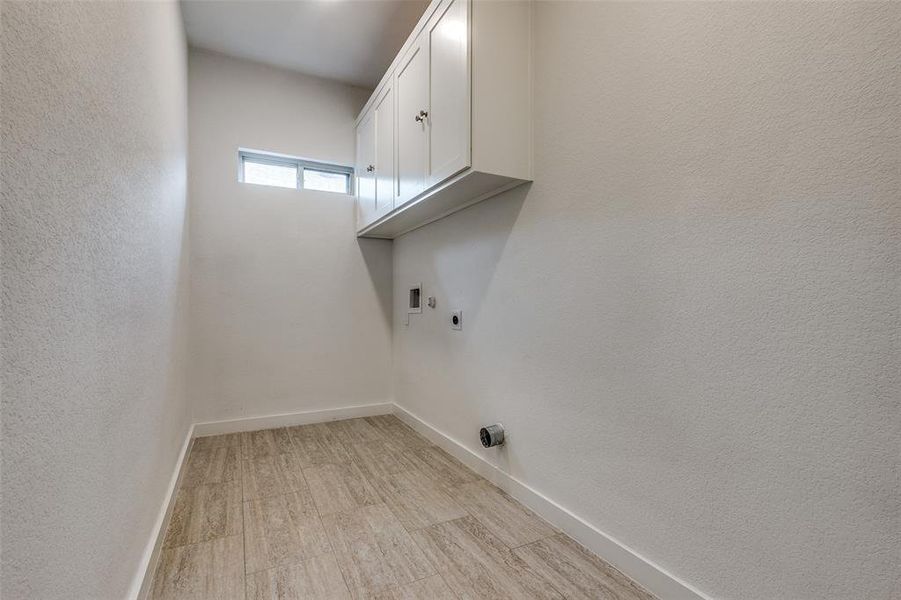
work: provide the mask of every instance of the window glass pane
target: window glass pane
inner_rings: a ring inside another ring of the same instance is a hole
[[[342,193],[348,193],[348,185],[349,177],[347,174],[313,170],[306,167],[303,172],[303,185],[304,189]]]
[[[297,188],[297,167],[294,165],[282,165],[254,162],[249,159],[244,159],[244,182],[248,183],[290,188]]]

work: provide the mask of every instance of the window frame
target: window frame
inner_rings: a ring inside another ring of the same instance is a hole
[[[296,167],[296,180],[294,189],[354,196],[355,192],[354,187],[355,180],[353,167],[349,166],[312,160],[298,157],[251,149],[238,148],[238,182],[246,183],[244,175],[244,165],[246,160],[253,162],[275,166]],[[347,191],[342,193],[304,188],[304,172],[306,168],[315,171],[344,175],[347,177]],[[265,184],[250,184],[254,185],[267,185]],[[280,189],[292,189],[284,187]]]

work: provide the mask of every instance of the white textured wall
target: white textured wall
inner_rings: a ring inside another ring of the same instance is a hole
[[[737,599],[889,599],[901,595],[901,167],[901,5],[894,3],[541,3],[535,12],[535,182],[395,240],[395,378],[397,402],[479,452],[477,426],[500,420],[510,433],[507,449],[487,455],[504,469],[709,595]],[[440,306],[403,324],[404,285],[421,281]],[[444,319],[452,308],[464,309],[464,331],[452,332]]]
[[[188,427],[183,385],[186,253],[186,62],[184,38],[177,3],[72,3],[4,2],[2,6],[2,305],[2,596],[5,600],[122,599],[136,575]]]
[[[361,89],[192,49],[189,61],[189,84],[191,231],[191,394],[196,422],[391,401],[390,347],[391,242],[356,240],[354,234],[354,199],[350,196],[243,184],[237,181],[237,149],[246,147],[352,165],[355,152],[353,119],[370,92]]]

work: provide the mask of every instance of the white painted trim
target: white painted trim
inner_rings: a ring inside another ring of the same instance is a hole
[[[394,412],[394,404],[389,403],[374,404],[351,406],[341,408],[278,414],[229,420],[195,423],[193,427],[195,437],[199,437],[220,434],[317,423],[352,418],[390,414]]]
[[[184,471],[184,466],[194,434],[194,427],[192,424],[188,429],[187,434],[182,446],[156,521],[152,530],[152,536],[146,546],[140,562],[138,570],[132,581],[127,597],[130,600],[138,600],[148,597],[152,577],[158,562],[165,531],[168,525],[175,499],[175,494]]]
[[[456,440],[445,434],[432,425],[400,406],[394,405],[396,415],[418,432],[521,502],[537,514],[631,578],[644,588],[663,600],[710,600],[708,596],[681,581],[648,559],[643,557],[618,540],[607,534],[536,490],[501,470]]]
[[[470,207],[485,200],[498,195],[529,182],[526,180],[514,179],[508,183],[479,195],[470,200],[466,201],[420,223],[406,229],[386,239],[394,239],[439,220]],[[439,191],[436,187],[434,191]]]

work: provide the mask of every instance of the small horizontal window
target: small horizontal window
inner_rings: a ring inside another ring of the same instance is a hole
[[[253,151],[239,150],[239,181],[246,183],[286,188],[303,189],[348,194],[352,194],[353,169],[349,167],[275,154]]]
[[[344,193],[348,193],[348,182],[349,178],[348,174],[317,170],[309,168],[304,168],[303,173],[303,188],[307,189],[331,192]]]
[[[244,182],[255,184],[289,188],[297,188],[297,166],[285,164],[273,164],[246,159],[244,161]]]

